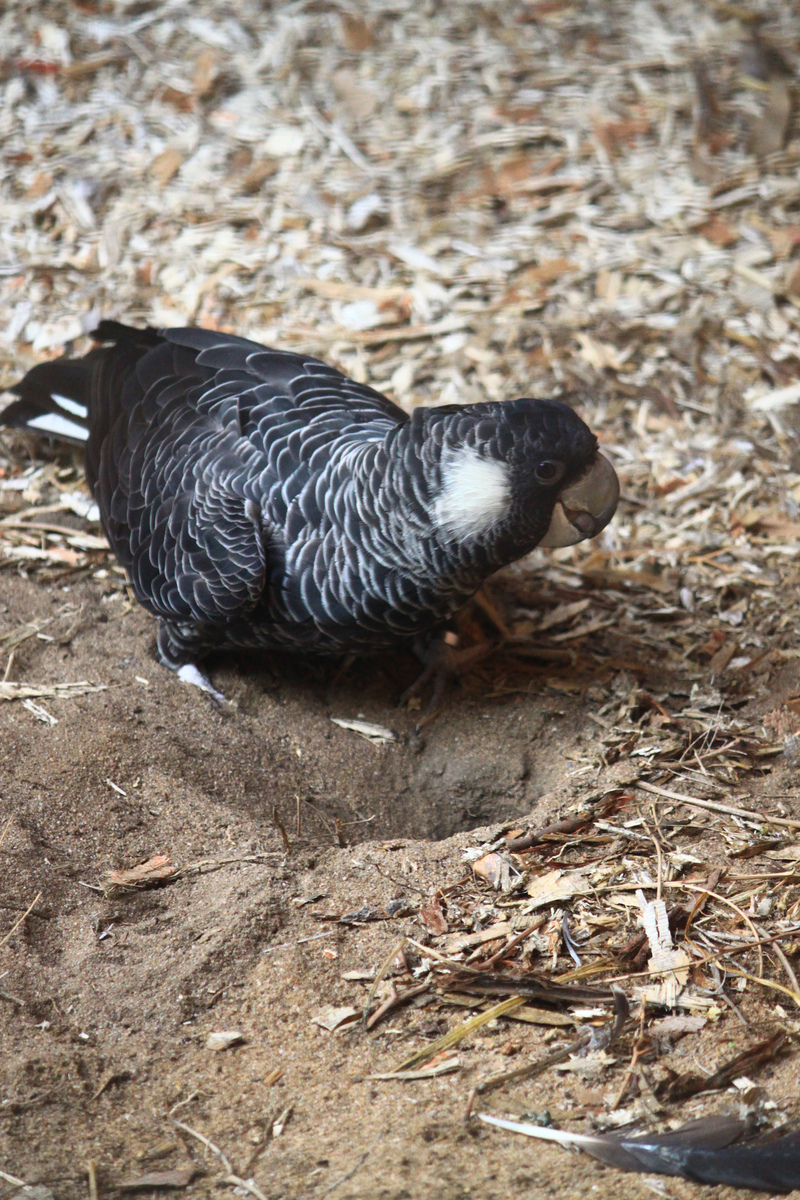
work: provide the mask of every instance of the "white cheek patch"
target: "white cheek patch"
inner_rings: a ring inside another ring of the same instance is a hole
[[[442,468],[443,487],[434,504],[434,518],[437,525],[454,538],[461,539],[478,536],[486,532],[506,515],[510,501],[510,482],[506,465],[493,459],[484,459],[473,449],[465,447],[443,457]]]
[[[37,430],[41,432],[74,439],[81,441],[86,441],[89,435],[87,429],[66,417],[56,413],[45,413],[26,421],[26,427]]]

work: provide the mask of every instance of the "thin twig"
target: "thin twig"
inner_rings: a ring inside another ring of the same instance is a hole
[[[0,1171],[0,1179],[2,1179],[11,1185],[18,1188],[27,1188],[29,1185],[24,1180],[9,1174],[1,1170]]]
[[[519,852],[533,847],[552,835],[573,833],[593,820],[593,814],[588,812],[581,815],[544,826],[525,835],[509,840],[506,845],[505,849],[511,852]]]
[[[764,813],[757,813],[735,807],[720,804],[679,793],[640,780],[634,785],[640,789],[699,808],[744,818],[761,825],[766,824],[782,825],[789,828],[800,829],[800,820],[794,820],[774,816]]]
[[[660,901],[662,896],[662,886],[663,870],[662,851],[658,835],[659,831],[658,822],[654,803],[651,807],[651,811],[656,830],[655,834],[651,835],[653,843],[655,847],[657,858],[657,878],[656,899]]]
[[[743,910],[731,900],[701,885],[693,885],[688,883],[684,885],[687,890],[703,893],[726,905],[736,912],[749,927],[754,934],[754,944],[758,954],[758,979],[763,978],[763,951],[761,947],[759,932],[753,922]]]
[[[756,947],[772,944],[781,938],[792,936],[792,932],[783,932],[768,938],[760,939],[756,942],[750,941],[731,946],[714,953],[701,954],[692,960],[691,966],[700,966],[713,962],[719,962],[720,958],[726,958],[738,953],[743,953]],[[612,986],[637,979],[651,979],[657,975],[662,975],[685,970],[685,966],[679,966],[632,972],[616,976],[611,979],[602,981]],[[742,976],[744,973],[727,965],[726,970],[735,971]],[[795,995],[779,985],[774,985],[785,991],[795,999]],[[768,984],[767,980],[760,979],[756,981]],[[797,998],[800,1002],[800,993]]]
[[[328,123],[309,102],[304,102],[302,106],[304,112],[311,124],[326,137],[335,142],[338,146],[352,162],[367,174],[374,177],[378,172],[376,168],[361,152],[346,133],[336,123]]]
[[[493,1076],[476,1085],[470,1092],[464,1119],[468,1123],[477,1097],[508,1083],[531,1079],[541,1074],[552,1066],[564,1061],[590,1043],[594,1031],[589,1031],[564,1047],[531,1064]],[[629,1015],[629,1003],[622,989],[614,989],[615,1017],[607,1045],[613,1044],[619,1036]]]
[[[256,1185],[252,1180],[245,1180],[234,1174],[229,1174],[219,1182],[241,1188],[257,1198],[255,1200],[267,1200],[266,1196]]]
[[[96,1168],[96,1164],[94,1160],[90,1158],[87,1165],[89,1200],[98,1200],[98,1190]]]
[[[523,941],[532,933],[541,928],[548,921],[545,915],[525,928],[522,932],[511,937],[505,945],[488,959],[480,963],[471,964],[475,969],[486,972],[492,969],[496,964],[504,959]]]
[[[648,1047],[649,1043],[644,1035],[644,1024],[647,1013],[647,1005],[642,1003],[639,1015],[639,1032],[633,1048],[630,1062],[624,1073],[623,1078],[614,1100],[611,1105],[611,1111],[616,1111],[624,1096],[639,1059]]]
[[[365,1032],[369,1027],[369,1016],[372,1003],[379,985],[397,955],[403,951],[408,939],[403,937],[394,945],[384,960],[368,993],[362,1017],[362,1026]]]
[[[0,835],[0,845],[1,847],[10,826],[13,818],[13,814],[11,814],[8,819]]]
[[[430,957],[455,971],[473,975],[481,975],[485,973],[484,968],[477,969],[459,960],[452,959],[431,947],[423,945],[410,937],[406,937],[406,943],[422,952],[426,957]]]
[[[490,1077],[474,1087],[469,1095],[464,1117],[465,1122],[469,1121],[477,1097],[508,1083],[532,1079],[551,1067],[565,1061],[589,1043],[592,1034],[586,1033],[566,1046],[530,1064]]]
[[[22,915],[18,919],[9,931],[0,942],[0,949],[7,943],[16,930],[25,920],[42,896],[41,890]]]
[[[387,1072],[368,1075],[364,1078],[369,1080],[386,1081],[415,1081],[435,1078],[441,1075],[451,1073],[460,1069],[461,1065],[461,1058],[455,1057],[420,1070],[401,1072]]]
[[[426,982],[409,988],[401,993],[396,991],[382,1003],[370,1017],[365,1027],[370,1030],[389,1012],[430,989],[430,983]]]
[[[287,854],[291,854],[291,844],[287,833],[281,819],[278,806],[274,804],[273,809],[273,821],[277,828],[281,837]]]
[[[226,866],[262,862],[271,859],[278,859],[282,857],[277,850],[223,859],[204,859],[175,869],[174,879],[184,877],[191,873],[206,874],[221,869]]]
[[[198,1140],[210,1151],[219,1158],[229,1176],[234,1176],[234,1171],[232,1165],[227,1157],[222,1150],[202,1134],[177,1119],[170,1117],[172,1125]]]
[[[785,971],[796,994],[800,994],[800,986],[796,975],[788,959],[779,945],[776,941],[772,947],[774,951]]]
[[[800,993],[793,991],[785,986],[771,980],[758,976],[754,976],[735,967],[729,966],[725,969],[730,973],[736,976],[772,989],[780,992],[791,998],[798,1008],[800,1008]]]

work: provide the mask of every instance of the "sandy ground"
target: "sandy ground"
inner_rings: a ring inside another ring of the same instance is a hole
[[[310,1021],[326,1005],[363,1005],[368,984],[344,976],[374,973],[401,935],[425,936],[415,910],[439,888],[465,880],[462,849],[492,835],[490,829],[434,840],[492,809],[546,820],[587,789],[569,778],[570,757],[592,748],[593,727],[582,704],[551,695],[484,701],[455,690],[420,752],[399,743],[379,747],[331,724],[330,715],[364,716],[408,735],[414,718],[395,707],[398,688],[414,662],[356,665],[341,683],[291,662],[259,670],[221,664],[213,675],[233,703],[224,713],[155,665],[152,621],[122,601],[107,603],[97,582],[43,588],[7,573],[0,578],[0,603],[17,617],[41,619],[70,605],[58,620],[73,631],[67,643],[30,639],[18,647],[17,667],[23,678],[104,681],[107,691],[44,703],[59,723],[49,727],[16,704],[1,707],[0,796],[11,826],[3,845],[3,905],[11,918],[39,894],[33,913],[3,951],[1,1160],[9,1171],[66,1198],[86,1195],[88,1162],[95,1160],[102,1191],[148,1172],[195,1165],[206,1169],[189,1188],[192,1195],[215,1194],[220,1165],[197,1140],[171,1126],[168,1113],[211,1140],[269,1198],[338,1195],[352,1197],[580,1196],[590,1189],[626,1197],[650,1195],[649,1184],[604,1172],[589,1161],[463,1124],[468,1089],[482,1077],[549,1049],[552,1031],[500,1021],[467,1043],[461,1073],[415,1084],[369,1080],[463,1019],[461,1011],[437,1004],[401,1010],[369,1037],[354,1029],[329,1033]],[[550,1113],[556,1124],[603,1101],[611,1081],[568,1081],[552,1076],[505,1090],[494,1111]],[[148,859],[166,853],[181,868],[208,862],[168,887],[106,899],[95,890],[105,871]],[[797,1066],[789,1059],[759,1076],[772,1100],[789,1107],[797,1091]],[[703,1043],[704,1062],[729,1054],[741,1027],[731,1013]],[[221,1053],[205,1048],[209,1032],[239,1030],[244,1042]],[[794,787],[789,765],[760,784],[770,793]],[[751,1033],[769,1026],[769,1012],[751,996]],[[379,918],[342,926],[329,918],[366,909]],[[691,1196],[694,1186],[669,1181],[666,1195]],[[270,1138],[271,1123],[289,1107],[282,1134]],[[290,844],[288,853],[272,817],[277,810]],[[719,849],[709,843],[704,861],[723,861]],[[689,1046],[678,1061],[690,1066],[699,1051]],[[612,767],[591,778],[612,787]],[[556,785],[536,807],[545,779]],[[800,804],[789,802],[783,810],[800,817]],[[759,701],[774,705],[774,686]],[[796,675],[778,685],[791,693]]]

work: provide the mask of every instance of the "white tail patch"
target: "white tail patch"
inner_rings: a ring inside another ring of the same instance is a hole
[[[32,429],[58,437],[70,438],[81,441],[87,441],[89,434],[85,427],[57,413],[45,413],[30,419],[26,421],[26,427]]]
[[[85,405],[63,395],[56,393],[51,393],[51,399],[62,409],[82,419],[86,419],[88,415],[88,410]]]
[[[504,463],[488,458],[484,459],[472,448],[465,447],[443,455],[442,466],[443,488],[435,502],[434,519],[443,530],[455,538],[461,539],[477,536],[487,531],[506,515],[510,500],[510,485],[508,469]]]

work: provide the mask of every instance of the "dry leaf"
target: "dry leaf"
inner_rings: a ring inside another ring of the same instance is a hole
[[[587,609],[591,603],[591,599],[583,599],[578,601],[559,604],[545,615],[536,627],[536,632],[542,632],[559,625],[566,623]]]
[[[448,925],[440,899],[436,894],[426,906],[419,909],[417,914],[426,926],[431,934],[435,936],[441,935],[447,931]]]
[[[648,1031],[651,1035],[672,1037],[690,1033],[698,1033],[708,1023],[705,1017],[698,1015],[673,1015],[651,1023]]]
[[[582,895],[591,892],[591,886],[583,873],[579,871],[567,872],[560,870],[555,870],[529,880],[525,889],[531,899],[528,907],[532,909],[550,905],[557,905],[577,895]]]
[[[344,43],[349,50],[361,52],[370,49],[374,42],[371,25],[361,16],[349,13],[341,13],[340,18],[340,26]]]
[[[195,62],[195,68],[193,80],[194,95],[199,98],[205,98],[212,90],[218,74],[217,55],[211,48],[206,48],[199,53]]]
[[[215,1031],[208,1034],[205,1044],[205,1047],[210,1050],[220,1052],[243,1042],[243,1035],[238,1031]]]
[[[765,229],[770,239],[776,257],[781,258],[789,257],[800,243],[800,225],[789,225],[778,227],[769,227]]]
[[[738,229],[718,216],[714,216],[697,228],[697,232],[718,247],[727,248],[737,242],[740,236]]]
[[[248,195],[257,193],[265,181],[270,178],[278,171],[279,163],[278,159],[262,157],[254,160],[242,178],[241,185],[241,190]]]
[[[175,148],[168,147],[153,159],[150,165],[150,171],[162,187],[168,183],[177,172],[182,164],[184,156],[180,151]]]
[[[751,131],[751,146],[752,152],[762,158],[783,149],[785,142],[792,110],[792,94],[790,82],[786,77],[772,78],[768,85],[767,99],[760,117],[755,122]]]
[[[543,286],[553,282],[561,277],[565,273],[576,268],[577,264],[570,259],[562,258],[556,258],[543,261],[538,265],[525,268],[517,277],[515,282],[519,284],[529,284],[535,286]]]
[[[353,116],[360,119],[371,117],[377,110],[379,103],[379,98],[376,92],[365,85],[353,71],[345,68],[333,73],[332,80],[334,89],[348,112]]]
[[[54,179],[50,173],[45,171],[39,171],[25,193],[26,200],[35,200],[45,195],[53,185]]]
[[[504,864],[503,858],[498,853],[489,853],[472,864],[472,868],[475,873],[483,878],[495,888],[500,884],[503,872]]]
[[[602,1049],[587,1054],[582,1057],[575,1055],[570,1057],[568,1061],[554,1065],[554,1069],[562,1073],[571,1073],[589,1078],[599,1077],[609,1067],[614,1065],[617,1061],[616,1057],[612,1056],[606,1050]]]
[[[609,155],[616,155],[620,153],[621,143],[650,132],[651,124],[650,118],[644,115],[620,120],[606,120],[596,117],[591,121],[595,135]]]
[[[111,891],[118,889],[122,890],[146,887],[159,883],[170,881],[176,877],[177,873],[168,855],[158,855],[133,868],[117,871],[110,871],[106,873],[104,890]]]
[[[134,1178],[122,1181],[116,1185],[121,1190],[147,1190],[160,1188],[179,1189],[188,1186],[198,1173],[198,1168],[194,1166],[169,1170],[150,1172]]]
[[[342,1026],[352,1024],[361,1014],[361,1010],[348,1006],[337,1007],[332,1005],[326,1005],[321,1008],[310,1018],[311,1022],[330,1032],[334,1031]]]
[[[628,355],[623,352],[619,352],[616,347],[609,343],[601,341],[586,333],[577,333],[577,339],[580,345],[580,354],[593,368],[599,371],[606,369],[619,370],[621,369]]]
[[[159,93],[159,99],[164,102],[171,104],[176,108],[183,112],[190,112],[194,109],[195,103],[195,99],[193,95],[180,89],[167,85],[162,88]],[[151,164],[151,169],[153,169],[154,164]]]

